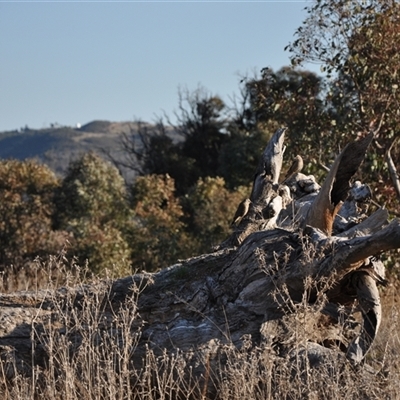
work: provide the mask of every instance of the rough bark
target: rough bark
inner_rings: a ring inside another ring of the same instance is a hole
[[[0,296],[0,355],[4,364],[13,365],[10,374],[18,372],[29,373],[33,363],[47,368],[47,327],[51,324],[60,335],[67,336],[73,353],[79,351],[79,345],[89,328],[80,319],[81,311],[91,299],[100,297],[96,320],[96,332],[101,343],[101,332],[109,332],[117,341],[120,336],[117,322],[126,307],[135,307],[135,316],[130,323],[130,334],[136,337],[132,359],[136,369],[143,366],[146,352],[150,349],[156,353],[183,351],[214,358],[223,345],[231,344],[240,349],[248,339],[254,346],[271,345],[276,355],[292,357],[295,349],[290,321],[302,316],[310,353],[306,356],[316,365],[326,362],[327,354],[340,354],[351,363],[361,364],[377,333],[381,318],[381,307],[377,285],[385,283],[383,263],[376,256],[384,251],[400,247],[400,221],[388,223],[386,210],[378,210],[368,217],[365,213],[370,195],[368,187],[358,182],[348,184],[361,162],[371,140],[370,136],[345,148],[334,164],[321,189],[313,177],[298,173],[280,184],[280,174],[283,162],[285,129],[279,129],[263,152],[255,177],[248,212],[235,227],[230,237],[213,252],[186,260],[154,274],[143,273],[109,282],[75,288],[62,288],[56,291],[27,292]],[[357,310],[362,316],[361,325],[354,322],[351,315]],[[205,372],[200,365],[197,374]]]

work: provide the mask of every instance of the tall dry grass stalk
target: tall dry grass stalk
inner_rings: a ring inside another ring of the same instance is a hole
[[[140,294],[138,290],[117,310],[110,308],[108,286],[99,281],[91,283],[89,292],[83,280],[71,277],[68,282],[82,288],[87,294],[78,301],[73,291],[60,302],[55,293],[52,303],[55,308],[44,329],[31,333],[39,338],[38,344],[31,349],[32,357],[39,351],[46,355],[44,364],[35,365],[24,374],[17,372],[17,366],[7,361],[7,353],[12,360],[12,349],[4,347],[0,364],[0,398],[6,400],[64,400],[187,399],[391,399],[400,398],[400,361],[399,312],[398,295],[392,287],[383,294],[384,318],[377,340],[367,358],[368,367],[361,367],[356,370],[340,357],[313,369],[304,353],[313,349],[307,341],[309,334],[303,315],[314,312],[307,304],[305,298],[302,304],[289,306],[298,308],[292,317],[288,317],[286,322],[293,333],[293,352],[283,355],[278,353],[271,342],[255,346],[250,338],[245,338],[241,350],[228,343],[218,349],[218,355],[213,354],[213,349],[199,357],[195,352],[182,352],[177,349],[173,354],[162,351],[157,353],[149,348],[144,352],[138,350],[138,343],[141,337],[141,327],[138,323],[137,299]],[[54,290],[56,284],[50,280],[48,286],[49,292]],[[199,379],[196,373],[197,367],[205,371]],[[62,269],[62,260],[58,259],[58,264]]]

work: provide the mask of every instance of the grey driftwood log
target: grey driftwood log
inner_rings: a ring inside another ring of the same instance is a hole
[[[96,343],[101,343],[102,332],[108,332],[118,342],[119,335],[117,322],[127,306],[136,307],[135,317],[130,324],[130,334],[136,338],[132,355],[133,367],[142,369],[146,352],[150,349],[156,353],[181,351],[216,357],[220,348],[228,343],[240,349],[245,342],[254,346],[269,345],[278,357],[290,357],[295,350],[293,336],[288,319],[301,316],[310,362],[315,365],[323,363],[327,355],[341,355],[344,361],[354,365],[362,363],[377,333],[381,319],[381,307],[377,284],[385,284],[384,269],[378,255],[384,251],[400,247],[400,222],[396,219],[389,223],[387,211],[380,209],[368,216],[366,210],[371,193],[367,185],[351,181],[363,159],[373,136],[369,134],[359,141],[349,144],[336,159],[321,187],[312,177],[298,172],[283,181],[281,173],[283,163],[285,129],[279,129],[273,136],[263,153],[254,177],[253,188],[245,215],[238,219],[231,235],[211,253],[188,259],[154,274],[143,273],[101,284],[104,295],[98,319]],[[28,374],[33,363],[47,369],[47,326],[52,324],[60,336],[68,336],[72,354],[77,351],[88,326],[79,321],[79,313],[86,299],[95,296],[99,288],[91,285],[77,288],[62,288],[56,291],[26,292],[0,296],[0,354],[4,369],[12,376],[16,371]],[[352,317],[357,311],[362,316],[358,321]],[[74,314],[68,321],[59,315]],[[127,345],[122,340],[118,346]]]

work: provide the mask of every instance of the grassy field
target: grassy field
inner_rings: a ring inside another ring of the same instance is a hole
[[[18,366],[6,359],[12,355],[12,349],[1,345],[0,382],[0,398],[6,400],[23,400],[32,399],[49,400],[156,399],[343,399],[400,399],[400,335],[399,308],[397,288],[390,284],[384,291],[382,296],[384,309],[382,326],[364,367],[353,368],[340,357],[318,368],[312,368],[301,355],[307,345],[305,338],[301,336],[301,327],[294,327],[298,333],[292,356],[278,357],[272,348],[265,345],[258,347],[249,343],[239,350],[228,344],[221,349],[218,358],[194,360],[194,353],[187,354],[177,351],[173,354],[154,354],[150,349],[142,358],[142,369],[133,369],[132,362],[139,356],[134,352],[140,336],[140,329],[134,332],[131,328],[137,316],[136,298],[131,298],[116,316],[112,330],[102,329],[102,305],[108,293],[100,291],[83,304],[79,312],[65,304],[54,310],[65,328],[61,332],[58,325],[50,324],[44,333],[46,340],[43,345],[48,355],[47,365],[35,365],[24,374],[17,372]],[[80,343],[70,343],[68,333],[84,327]],[[206,371],[201,378],[195,378],[196,363],[202,363]],[[78,286],[83,284],[81,279],[71,276],[66,284]],[[56,285],[47,285],[51,290],[61,282],[57,281]]]

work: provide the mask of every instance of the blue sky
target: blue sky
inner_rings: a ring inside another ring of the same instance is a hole
[[[277,69],[289,63],[289,54],[282,49],[293,39],[293,34],[306,16],[304,8],[311,1],[242,1],[238,2],[212,1],[110,1],[106,2],[62,1],[20,1],[0,1],[0,131],[17,129],[27,125],[32,128],[42,128],[54,123],[72,126],[78,123],[82,124],[98,119],[117,121],[141,120],[151,122],[164,113],[171,116],[177,108],[179,87],[195,90],[199,85],[227,100],[238,92],[240,75],[252,74],[267,66]]]

